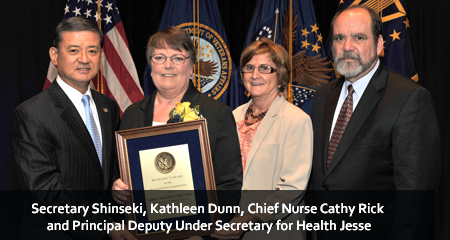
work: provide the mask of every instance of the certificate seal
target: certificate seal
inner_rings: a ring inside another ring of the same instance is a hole
[[[173,155],[167,152],[162,152],[158,154],[155,159],[155,168],[161,173],[166,174],[171,172],[174,168],[176,163],[174,158]]]

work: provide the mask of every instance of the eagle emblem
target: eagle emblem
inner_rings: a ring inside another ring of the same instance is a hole
[[[194,77],[200,78],[200,86],[203,87],[214,80],[213,76],[217,73],[219,67],[216,62],[212,60],[208,60],[206,61],[202,58],[204,54],[205,47],[203,45],[200,49],[197,39],[194,39],[194,44],[196,52],[198,55],[196,56],[201,56],[195,64],[194,67]]]
[[[306,55],[306,49],[295,54],[292,58],[292,81],[304,85],[314,88],[324,84],[328,82],[327,80],[332,78],[326,74],[334,70],[329,67],[332,61],[326,61],[326,58],[319,59],[320,55],[312,57]],[[287,51],[289,48],[289,18],[288,11],[289,10],[285,9],[285,13],[283,18],[282,39],[282,45]],[[292,41],[295,42],[296,40],[298,15],[296,15],[293,21],[292,30]]]
[[[174,169],[175,165],[175,159],[172,154],[171,154],[167,152],[162,152],[158,154],[155,159],[155,168],[161,173],[165,174],[169,173]]]

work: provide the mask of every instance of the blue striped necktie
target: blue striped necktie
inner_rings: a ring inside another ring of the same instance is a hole
[[[86,126],[90,134],[93,141],[100,161],[100,165],[102,166],[102,148],[100,138],[100,136],[95,122],[93,116],[90,106],[90,99],[89,95],[83,95],[82,98],[82,102],[84,106],[85,110],[86,120]]]

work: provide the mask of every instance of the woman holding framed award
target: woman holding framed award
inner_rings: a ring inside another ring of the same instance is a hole
[[[235,127],[235,122],[230,108],[226,105],[214,100],[200,92],[194,85],[191,79],[194,73],[194,66],[197,61],[196,50],[190,36],[184,31],[176,27],[169,27],[154,34],[149,40],[146,53],[148,62],[151,67],[151,74],[156,90],[149,96],[127,108],[123,115],[121,126],[121,130],[152,126],[186,120],[193,120],[200,116],[206,118],[216,188],[218,192],[219,205],[234,206],[239,203],[240,194],[227,195],[225,198],[220,196],[220,190],[240,190],[242,185],[242,170],[240,160],[239,142]],[[129,195],[126,191],[113,191],[113,199],[123,205]],[[113,184],[113,190],[128,190],[128,186],[119,179]],[[176,111],[180,109],[189,109],[190,113],[178,118],[172,110]],[[232,217],[232,213],[222,217],[222,221],[229,221]]]

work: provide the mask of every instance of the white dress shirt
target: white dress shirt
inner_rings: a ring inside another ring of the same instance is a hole
[[[165,125],[166,123],[161,122],[157,122],[153,121],[152,127],[153,126]]]
[[[376,64],[373,69],[364,76],[361,78],[352,83],[350,81],[346,80],[345,79],[344,85],[341,90],[341,91],[335,111],[331,130],[330,135],[330,139],[331,139],[335,125],[337,120],[343,104],[348,94],[348,87],[350,84],[353,85],[354,92],[353,95],[353,111],[355,110],[364,92],[376,70],[377,70],[380,63],[380,60],[378,59]]]
[[[82,98],[83,94],[66,83],[61,79],[59,75],[56,79],[57,82],[64,92],[69,98],[74,105],[83,121],[86,126],[86,119],[85,108],[82,102]],[[101,126],[99,122],[99,119],[97,109],[94,101],[92,97],[90,86],[88,86],[88,90],[87,91],[84,95],[89,95],[90,103],[90,107],[93,114],[93,117],[99,133],[100,137],[101,145],[102,143],[102,133]]]

